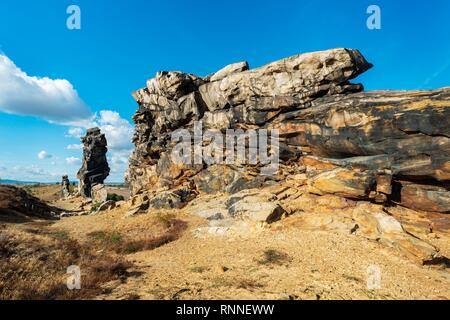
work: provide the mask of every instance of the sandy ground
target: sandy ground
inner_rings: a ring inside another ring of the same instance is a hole
[[[294,226],[296,217],[292,216],[274,224],[269,228],[253,228],[245,235],[225,236],[211,235],[199,236],[192,231],[207,224],[204,219],[187,214],[182,210],[172,210],[168,212],[157,212],[126,218],[125,213],[129,205],[124,203],[119,208],[92,216],[66,218],[52,224],[50,228],[67,231],[74,238],[80,241],[89,241],[87,234],[94,231],[116,231],[130,239],[156,234],[161,231],[158,221],[160,215],[171,215],[188,223],[188,228],[180,239],[153,250],[124,255],[126,259],[134,263],[132,270],[136,276],[128,278],[125,282],[116,281],[105,284],[106,292],[97,299],[450,299],[450,273],[448,269],[418,265],[398,255],[395,250],[358,236],[327,231],[307,231]],[[382,279],[378,288],[369,289],[367,285],[371,278],[370,268],[379,268]],[[283,257],[273,262],[267,262],[266,253],[271,250],[280,253]],[[436,243],[450,253],[448,239],[435,239]],[[56,201],[58,205],[68,208],[76,203]]]

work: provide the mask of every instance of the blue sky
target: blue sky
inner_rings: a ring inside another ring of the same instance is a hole
[[[450,0],[419,1],[380,0],[357,0],[235,1],[181,1],[45,0],[2,0],[0,4],[0,51],[8,60],[3,60],[10,72],[20,69],[28,77],[44,77],[68,80],[53,82],[55,89],[75,96],[76,103],[66,103],[66,95],[57,96],[53,105],[39,102],[33,88],[24,82],[25,89],[17,99],[1,97],[2,87],[11,89],[10,77],[0,75],[0,177],[41,181],[58,181],[61,175],[67,173],[73,180],[80,165],[81,150],[75,148],[79,141],[73,128],[82,128],[88,124],[74,123],[72,115],[86,113],[96,115],[92,122],[101,125],[112,137],[112,149],[109,155],[113,169],[109,181],[121,181],[126,167],[126,158],[132,147],[127,139],[132,132],[131,117],[137,107],[129,93],[143,86],[158,70],[177,70],[206,75],[232,62],[247,60],[252,68],[293,54],[339,47],[358,48],[375,67],[359,78],[367,90],[382,89],[429,89],[450,85]],[[366,26],[366,9],[371,3],[381,7],[382,30],[369,30]],[[68,30],[66,26],[66,8],[73,3],[81,8],[81,30]],[[47,83],[33,80],[40,85]]]

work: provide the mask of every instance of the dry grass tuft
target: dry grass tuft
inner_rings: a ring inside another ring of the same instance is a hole
[[[55,299],[59,300],[70,299],[86,299],[94,297],[102,293],[102,285],[110,281],[119,279],[123,280],[128,276],[127,269],[131,267],[130,263],[117,256],[98,252],[88,245],[83,245],[72,239],[65,232],[49,232],[33,229],[28,229],[24,231],[12,230],[0,230],[0,300],[13,299],[42,300]],[[66,282],[69,275],[65,272],[70,265],[79,265],[81,272],[81,290],[67,290]]]
[[[278,250],[272,249],[268,249],[263,252],[263,255],[262,259],[258,260],[258,263],[262,265],[283,265],[290,262],[291,258],[285,253]]]
[[[187,227],[187,223],[181,220],[173,219],[168,220],[162,220],[166,228],[163,233],[157,236],[153,236],[136,240],[128,240],[119,233],[118,232],[96,231],[89,233],[88,235],[100,249],[105,249],[120,254],[129,254],[146,250],[152,250],[178,239]]]

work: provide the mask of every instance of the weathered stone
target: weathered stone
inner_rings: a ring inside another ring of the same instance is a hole
[[[213,193],[220,192],[233,193],[269,183],[260,173],[258,165],[240,164],[228,165],[205,163],[194,165],[172,163],[171,155],[174,145],[170,135],[180,128],[192,134],[195,121],[202,120],[204,129],[215,129],[223,133],[228,129],[279,129],[279,171],[269,181],[276,184],[287,179],[294,184],[292,176],[305,173],[304,177],[298,180],[297,188],[308,180],[308,190],[319,195],[332,194],[355,199],[371,200],[380,203],[392,201],[420,210],[447,212],[450,175],[450,88],[428,91],[381,91],[363,92],[363,85],[349,82],[372,66],[356,49],[334,49],[289,57],[252,70],[244,63],[232,64],[205,78],[179,72],[161,72],[147,82],[147,87],[132,94],[140,106],[133,118],[137,129],[133,140],[136,147],[130,159],[127,178],[133,194],[171,190],[187,182],[200,192]],[[432,190],[413,187],[397,188],[395,181],[402,181],[441,188]],[[295,172],[297,167],[306,167],[306,172]],[[414,204],[413,195],[420,200]]]
[[[254,97],[275,96],[298,96],[305,102],[310,101],[314,96],[332,91],[336,85],[343,84],[362,73],[371,67],[358,51],[349,49],[336,49],[320,52],[303,54],[287,58],[267,65],[257,69],[232,74],[219,81],[206,83],[199,88],[200,92],[210,111],[222,109],[228,106],[236,106],[245,103]]]
[[[128,210],[126,214],[127,217],[133,216],[139,214],[145,214],[149,208],[150,207],[150,203],[149,200],[146,200],[142,202],[135,205]]]
[[[248,62],[244,61],[243,62],[239,62],[228,65],[215,73],[209,77],[209,81],[217,81],[222,79],[232,74],[242,72],[248,70],[249,68]]]
[[[107,194],[108,196],[107,188],[105,185],[101,184],[96,184],[92,186],[91,191],[91,197],[93,202],[102,203],[106,202],[107,200]]]
[[[70,195],[70,183],[69,179],[67,175],[63,175],[65,176],[62,176],[62,180],[61,187],[62,185],[61,191],[63,199],[64,198],[68,198]]]
[[[448,189],[441,187],[429,185],[424,185],[409,183],[402,183],[400,187],[401,189],[399,203],[404,206],[417,210],[435,212],[450,213],[450,192]]]
[[[163,192],[159,193],[154,197],[149,200],[149,204],[150,208],[159,209],[166,209],[181,208],[184,204],[182,197],[175,193],[170,191],[165,191],[167,192]]]
[[[98,208],[97,212],[105,211],[107,210],[111,210],[115,208],[116,207],[116,203],[112,200],[108,200],[108,201],[103,202]]]
[[[235,193],[245,189],[251,189],[260,186],[264,183],[264,179],[261,175],[256,177],[236,170],[226,165],[213,165],[202,171],[194,177],[194,181],[199,191],[207,193],[215,193],[220,192]]]
[[[344,168],[338,168],[336,169],[322,173],[309,180],[308,185],[308,191],[312,193],[321,195],[330,194],[351,198],[360,199],[368,199],[371,190],[372,190],[375,183],[375,178],[372,172],[366,171],[349,170]]]
[[[177,99],[194,91],[202,81],[200,77],[179,72],[168,72],[165,71],[157,73],[155,79],[150,79],[147,83],[147,88],[149,93],[164,96],[170,99]]]
[[[86,136],[80,139],[84,145],[83,150],[83,163],[77,175],[79,182],[79,191],[83,197],[92,198],[92,187],[97,184],[102,184],[109,174],[110,170],[106,157],[107,149],[107,142],[104,134],[101,133],[99,128],[93,128],[87,130]]]

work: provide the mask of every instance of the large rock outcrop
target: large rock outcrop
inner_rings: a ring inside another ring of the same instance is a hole
[[[127,179],[134,195],[189,186],[196,192],[236,192],[283,180],[305,172],[309,192],[320,195],[331,194],[353,199],[368,200],[383,203],[389,201],[418,210],[448,213],[450,209],[450,88],[428,91],[383,91],[363,92],[363,85],[349,82],[373,66],[355,49],[334,49],[326,51],[296,55],[250,71],[246,62],[232,64],[207,77],[178,72],[159,72],[154,79],[148,80],[146,87],[132,94],[140,106],[133,118],[137,126],[133,141],[137,147],[130,159]],[[211,163],[205,162],[187,164],[174,161],[171,156],[174,146],[171,135],[179,129],[184,129],[195,137],[195,122],[201,120],[203,130],[210,129],[225,133],[227,129],[265,129],[279,133],[279,170],[271,177],[261,173],[261,166],[247,163]]]
[[[92,188],[96,185],[103,184],[104,180],[108,177],[110,170],[106,156],[107,150],[107,141],[105,135],[101,133],[100,128],[92,128],[87,130],[86,136],[81,138],[81,142],[83,143],[83,163],[77,175],[79,181],[79,190],[81,195],[88,198],[92,198]]]

